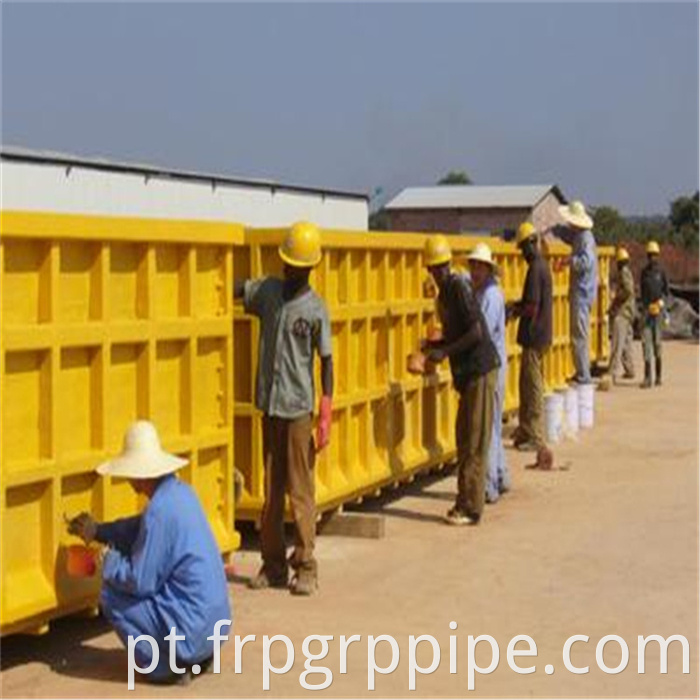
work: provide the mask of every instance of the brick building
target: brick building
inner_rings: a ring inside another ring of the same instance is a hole
[[[556,207],[567,202],[556,184],[527,186],[459,186],[449,185],[426,187],[406,188],[384,207],[389,220],[389,229],[396,231],[439,231],[449,233],[466,233],[487,235],[494,231],[514,231],[522,221],[529,219],[540,231],[562,222]]]

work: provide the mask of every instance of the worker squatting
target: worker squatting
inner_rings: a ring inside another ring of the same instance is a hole
[[[97,467],[98,474],[126,481],[149,501],[142,515],[102,524],[85,512],[68,521],[68,530],[88,544],[101,544],[102,570],[101,609],[140,668],[149,668],[148,681],[163,683],[183,683],[212,666],[217,639],[210,634],[218,621],[232,619],[225,574],[214,537],[194,489],[174,476],[188,461],[163,451],[155,425],[142,419],[127,429],[121,454]],[[517,243],[528,265],[521,299],[506,306],[497,278],[497,267],[489,247],[481,242],[468,257],[470,276],[455,271],[448,238],[437,235],[427,239],[424,262],[438,289],[436,304],[442,328],[422,341],[420,356],[408,365],[415,370],[448,361],[459,403],[455,426],[457,481],[456,501],[443,518],[449,526],[477,525],[482,521],[485,503],[494,503],[511,487],[501,432],[506,379],[505,326],[509,319],[518,319],[517,340],[521,347],[519,426],[513,439],[516,449],[537,453],[536,468],[551,469],[552,455],[545,442],[543,360],[552,340],[552,274],[540,251],[539,235],[532,223],[526,221],[518,228]],[[283,279],[270,277],[236,283],[233,296],[242,299],[246,311],[261,320],[255,403],[262,414],[265,492],[261,532],[262,567],[249,583],[251,589],[280,588],[308,597],[318,588],[318,565],[314,555],[316,521],[314,459],[331,439],[333,388],[332,332],[326,305],[309,284],[311,271],[322,259],[321,234],[313,224],[294,224],[278,251],[284,265]],[[571,267],[570,314],[576,382],[590,383],[589,320],[597,289],[597,262],[591,220],[580,201],[560,208],[566,226],[560,234],[572,244],[572,254],[562,262]],[[661,384],[661,313],[668,286],[658,263],[658,246],[648,245],[649,263],[643,274],[645,373],[644,387]],[[634,374],[629,355],[630,275],[625,272],[626,253],[617,251],[622,283],[611,309],[615,317],[612,371],[615,379],[622,363],[627,377]],[[289,496],[296,531],[295,544],[288,558],[284,533],[285,493]],[[168,636],[173,629],[182,637],[175,660],[185,673],[174,673],[168,659]],[[315,357],[320,360],[320,396],[316,402],[314,372]],[[130,641],[144,636],[160,641],[132,647]],[[313,412],[318,405],[318,421],[314,435]]]

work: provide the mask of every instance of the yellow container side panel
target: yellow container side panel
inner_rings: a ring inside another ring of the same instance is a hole
[[[434,301],[425,292],[431,285],[422,257],[426,234],[324,230],[323,235],[324,258],[311,275],[311,284],[328,305],[333,330],[333,354],[336,380],[331,445],[318,456],[316,471],[316,499],[322,511],[374,491],[387,484],[409,478],[415,472],[450,460],[455,456],[454,429],[458,398],[451,386],[451,377],[446,362],[437,375],[421,378],[407,372],[407,356],[417,349],[430,324],[437,322]],[[254,407],[259,321],[245,314],[240,303],[234,309],[234,339],[237,362],[234,385],[236,447],[235,464],[244,477],[244,489],[237,511],[239,518],[258,519],[264,499],[261,416]],[[548,389],[563,387],[573,371],[569,333],[568,270],[554,273],[554,342],[544,361]],[[286,230],[246,229],[245,245],[234,251],[237,279],[283,274],[277,250]],[[491,245],[501,273],[500,281],[507,301],[519,299],[528,267],[514,244],[482,238],[451,236],[456,267],[466,269],[465,255],[481,240]],[[508,368],[505,411],[517,411],[520,349],[516,342],[517,323],[507,327]],[[567,255],[570,249],[562,244],[548,245],[546,255],[550,261]]]
[[[242,242],[242,228],[228,224],[2,212],[0,247],[0,374],[1,388],[0,435],[2,551],[2,592],[0,628],[3,634],[38,627],[51,618],[96,604],[100,578],[80,580],[66,576],[65,548],[80,541],[67,534],[63,518],[89,510],[100,521],[132,515],[144,506],[127,483],[101,478],[94,471],[98,464],[121,450],[123,435],[130,422],[142,418],[155,421],[165,448],[191,460],[179,475],[196,488],[222,552],[234,550],[240,541],[234,529],[233,478],[234,451],[232,403],[234,370],[232,313],[233,245]]]

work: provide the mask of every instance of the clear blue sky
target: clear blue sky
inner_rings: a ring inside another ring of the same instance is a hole
[[[666,213],[670,199],[698,188],[698,4],[614,4],[272,4],[3,4],[2,13],[2,143],[201,170],[366,191],[382,186],[388,197],[405,186],[432,184],[449,169],[466,169],[478,184],[559,183],[566,194],[595,205],[612,204],[625,213]]]

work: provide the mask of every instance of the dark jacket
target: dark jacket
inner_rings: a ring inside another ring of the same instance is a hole
[[[553,304],[552,277],[547,263],[539,253],[529,264],[525,280],[521,305],[521,314],[518,327],[517,342],[523,347],[544,350],[552,344],[552,316]]]
[[[479,305],[466,280],[453,272],[444,288],[440,292],[437,302],[438,310],[443,328],[444,344],[451,344],[460,338],[472,328],[475,323],[481,326],[481,339],[465,351],[449,358],[455,389],[461,393],[471,381],[499,367],[500,363],[497,351],[490,337],[487,326]]]
[[[645,308],[652,304],[669,295],[669,287],[667,278],[658,261],[654,261],[647,264],[642,271],[640,287],[642,301]]]

